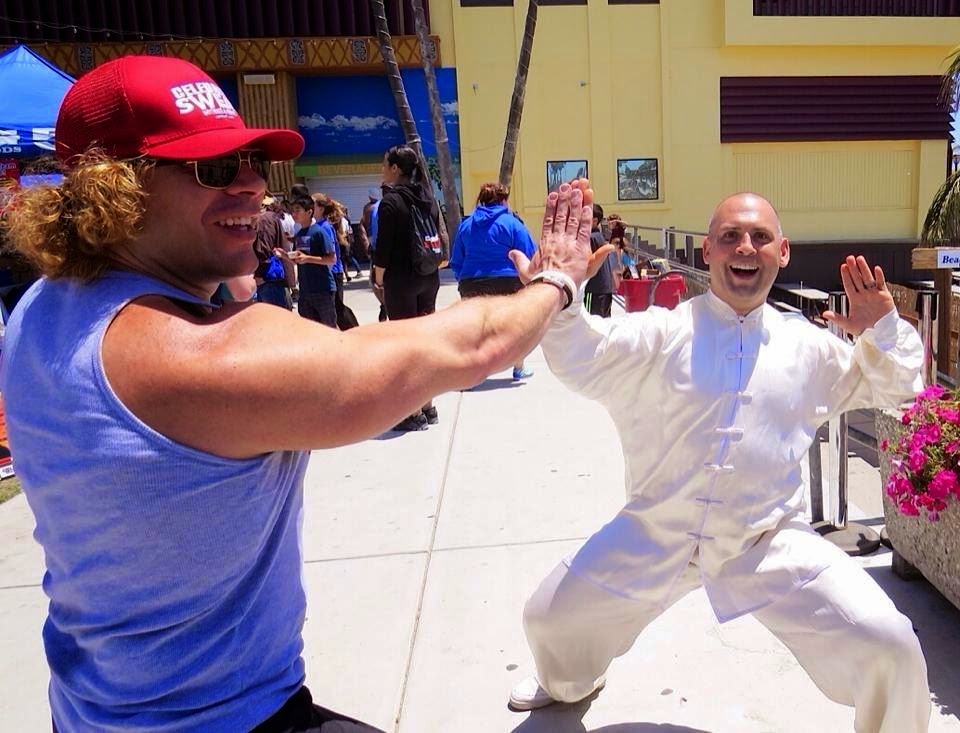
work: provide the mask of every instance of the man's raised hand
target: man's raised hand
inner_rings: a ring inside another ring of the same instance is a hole
[[[515,266],[522,282],[526,283],[537,273],[546,270],[558,270],[570,276],[577,286],[596,273],[606,254],[613,249],[611,245],[606,245],[591,254],[590,240],[593,212],[593,192],[587,179],[579,179],[570,184],[562,184],[557,192],[552,192],[547,196],[539,247],[533,258],[529,260],[520,250],[512,250],[509,255]]]
[[[824,311],[823,316],[826,320],[831,321],[847,332],[856,335],[875,325],[877,321],[891,311],[896,310],[893,298],[886,286],[885,278],[880,265],[871,269],[863,256],[848,256],[840,268],[841,278],[848,301],[848,316],[843,316],[831,311]]]

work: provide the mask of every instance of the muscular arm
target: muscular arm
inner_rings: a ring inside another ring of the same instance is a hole
[[[172,440],[224,457],[244,458],[275,450],[324,448],[350,443],[378,434],[437,394],[477,383],[487,374],[512,364],[535,346],[566,299],[564,292],[544,281],[511,296],[469,300],[427,317],[370,325],[340,333],[270,305],[234,303],[207,315],[190,313],[166,298],[154,295],[134,301],[120,312],[106,332],[102,351],[105,374],[121,401],[143,422]],[[537,268],[563,270],[577,285],[585,279],[589,260],[589,227],[592,193],[583,182],[583,191],[565,185],[548,199],[541,247],[535,256]],[[528,280],[535,266],[518,252],[514,259]],[[345,383],[341,375],[350,372],[355,377]]]
[[[564,300],[561,292],[549,284],[539,284],[510,297],[469,300],[427,317],[367,326],[340,333],[266,304],[231,305],[207,317],[194,317],[166,299],[154,296],[137,301],[120,312],[104,339],[103,356],[106,375],[122,402],[147,425],[177,442],[224,457],[244,458],[276,450],[314,449],[349,444],[381,433],[438,393],[472,385],[491,372],[509,366],[535,346]],[[354,376],[345,384],[341,375],[348,371]]]

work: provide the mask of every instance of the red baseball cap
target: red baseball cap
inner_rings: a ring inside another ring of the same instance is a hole
[[[68,91],[60,107],[55,136],[57,157],[66,164],[91,147],[97,147],[116,158],[135,158],[143,155],[166,159],[192,160],[219,156],[242,149],[263,150],[271,160],[283,161],[296,158],[303,152],[304,140],[298,132],[287,129],[248,128],[219,86],[200,68],[180,58],[148,56],[125,56],[101,65],[80,78]]]

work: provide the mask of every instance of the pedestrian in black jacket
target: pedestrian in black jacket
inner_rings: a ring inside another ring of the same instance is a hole
[[[417,153],[408,145],[393,146],[385,153],[382,170],[383,182],[383,195],[378,211],[377,247],[374,256],[374,283],[383,287],[386,312],[389,320],[400,320],[434,313],[439,285],[439,271],[424,275],[415,272],[412,261],[413,245],[416,235],[411,208],[417,207],[424,216],[430,218],[438,227],[439,213],[436,203],[426,192],[427,182],[422,181]],[[430,401],[419,411],[401,421],[394,429],[403,431],[420,430],[438,422],[437,410]]]

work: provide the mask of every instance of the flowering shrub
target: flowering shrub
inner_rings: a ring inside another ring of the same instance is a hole
[[[895,446],[881,440],[880,449],[890,453],[892,469],[886,488],[887,493],[904,515],[917,516],[924,511],[929,521],[937,521],[941,512],[945,510],[949,499],[960,500],[960,394],[960,390],[950,392],[937,384],[925,389],[902,418],[904,430]]]

